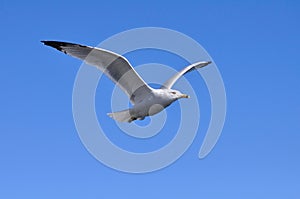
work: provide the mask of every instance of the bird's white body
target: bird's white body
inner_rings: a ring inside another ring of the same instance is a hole
[[[127,94],[131,102],[134,106],[130,109],[118,112],[110,113],[107,115],[120,122],[130,122],[136,120],[141,120],[148,116],[154,115],[158,113],[178,99],[183,98],[188,98],[188,95],[182,93],[176,90],[172,90],[171,88],[178,79],[186,73],[198,68],[201,68],[211,63],[210,61],[198,62],[190,65],[186,67],[165,82],[160,89],[154,89],[144,82],[127,60],[126,58],[113,52],[103,49],[65,42],[51,41],[41,41],[46,45],[50,46],[56,49],[72,56],[80,59],[91,65],[95,66],[104,73]]]
[[[160,112],[171,104],[178,99],[183,98],[188,98],[188,95],[183,94],[176,90],[170,89],[152,89],[152,92],[147,95],[142,101],[136,104],[130,109],[118,112],[112,113],[107,114],[114,119],[121,122],[130,122],[136,120],[142,120],[147,116],[151,116],[156,114]]]

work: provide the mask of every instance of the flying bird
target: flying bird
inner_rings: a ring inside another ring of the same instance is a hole
[[[66,42],[54,41],[40,41],[46,45],[50,46],[66,54],[82,60],[90,65],[95,66],[99,69],[106,75],[127,94],[133,106],[132,108],[118,112],[108,113],[108,116],[120,122],[131,122],[135,120],[142,120],[147,116],[151,116],[158,113],[180,98],[189,98],[188,94],[182,94],[179,90],[170,89],[180,77],[189,72],[196,69],[201,68],[211,63],[211,61],[203,61],[192,64],[186,67],[170,78],[158,89],[151,88],[139,75],[134,69],[126,58],[116,53],[104,49]]]

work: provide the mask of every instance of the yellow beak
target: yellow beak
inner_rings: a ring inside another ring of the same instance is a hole
[[[186,94],[184,94],[180,97],[185,98],[190,98],[190,96]]]

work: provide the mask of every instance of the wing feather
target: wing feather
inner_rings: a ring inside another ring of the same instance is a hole
[[[143,80],[136,72],[127,60],[127,59],[122,56],[107,50],[94,47],[87,46],[65,42],[53,41],[42,41],[45,45],[50,46],[69,55],[85,61],[87,64],[95,66],[103,72],[127,94],[133,104],[135,104],[139,102],[147,96],[152,90]]]
[[[190,65],[183,69],[179,72],[167,80],[161,87],[161,88],[166,89],[171,89],[171,88],[180,77],[189,72],[196,69],[201,68],[211,63],[211,61],[205,61],[203,62],[198,62]]]

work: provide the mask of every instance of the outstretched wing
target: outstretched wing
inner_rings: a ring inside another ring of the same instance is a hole
[[[211,63],[211,61],[206,61],[202,62],[198,62],[190,65],[183,69],[179,72],[166,81],[161,87],[161,88],[166,89],[170,89],[180,77],[189,72],[196,69],[201,68]]]
[[[86,62],[87,64],[95,66],[103,72],[127,94],[133,104],[135,104],[141,101],[147,95],[151,92],[151,89],[142,79],[136,72],[127,60],[122,56],[107,50],[102,49],[94,47],[87,46],[65,42],[51,41],[42,41],[44,44],[52,47],[67,54],[80,59]]]

